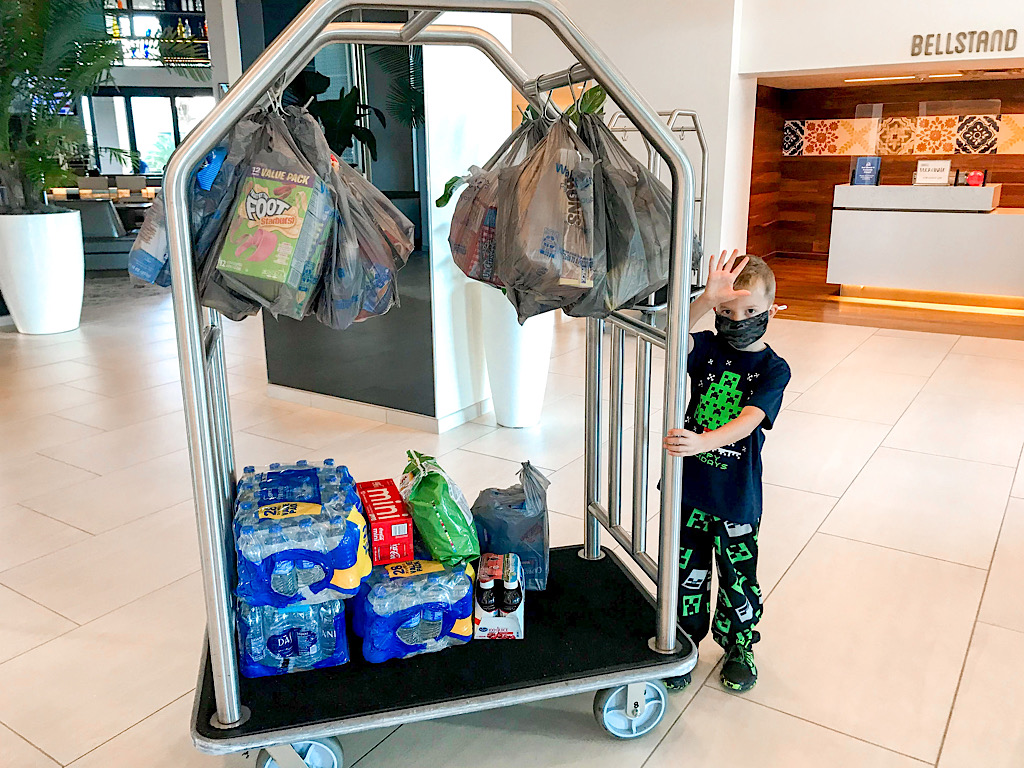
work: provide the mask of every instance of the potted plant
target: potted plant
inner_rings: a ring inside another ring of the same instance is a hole
[[[46,204],[45,189],[76,181],[70,164],[89,155],[82,120],[74,114],[82,99],[110,80],[111,68],[124,57],[121,41],[111,38],[106,29],[102,0],[1,0],[0,5],[0,290],[20,332],[30,334],[60,333],[79,326],[84,280],[84,260],[79,212]],[[194,43],[171,41],[161,55],[184,61],[194,56]],[[205,77],[205,70],[181,67],[196,79]],[[120,159],[129,153],[110,147],[102,151]]]

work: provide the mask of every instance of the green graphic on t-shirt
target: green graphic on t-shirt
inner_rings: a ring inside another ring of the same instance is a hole
[[[741,404],[742,392],[736,387],[740,381],[740,375],[729,371],[723,373],[719,382],[711,385],[706,392],[701,395],[700,402],[694,415],[695,421],[709,431],[718,429],[737,417],[742,409]]]

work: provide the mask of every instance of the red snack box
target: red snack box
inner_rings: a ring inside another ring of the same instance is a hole
[[[369,526],[373,565],[384,565],[414,560],[413,543],[413,521],[395,484],[391,479],[356,483],[356,489],[364,508]]]

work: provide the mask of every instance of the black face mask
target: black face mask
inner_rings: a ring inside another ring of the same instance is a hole
[[[715,319],[715,330],[728,343],[733,347],[739,350],[743,349],[755,343],[765,334],[770,316],[770,309],[762,313],[742,320],[735,320],[716,314]]]

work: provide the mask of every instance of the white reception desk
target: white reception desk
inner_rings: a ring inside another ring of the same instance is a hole
[[[840,185],[835,188],[827,277],[829,282],[850,286],[1024,297],[1024,209],[998,208],[1001,185],[996,184],[983,187],[865,186]]]

